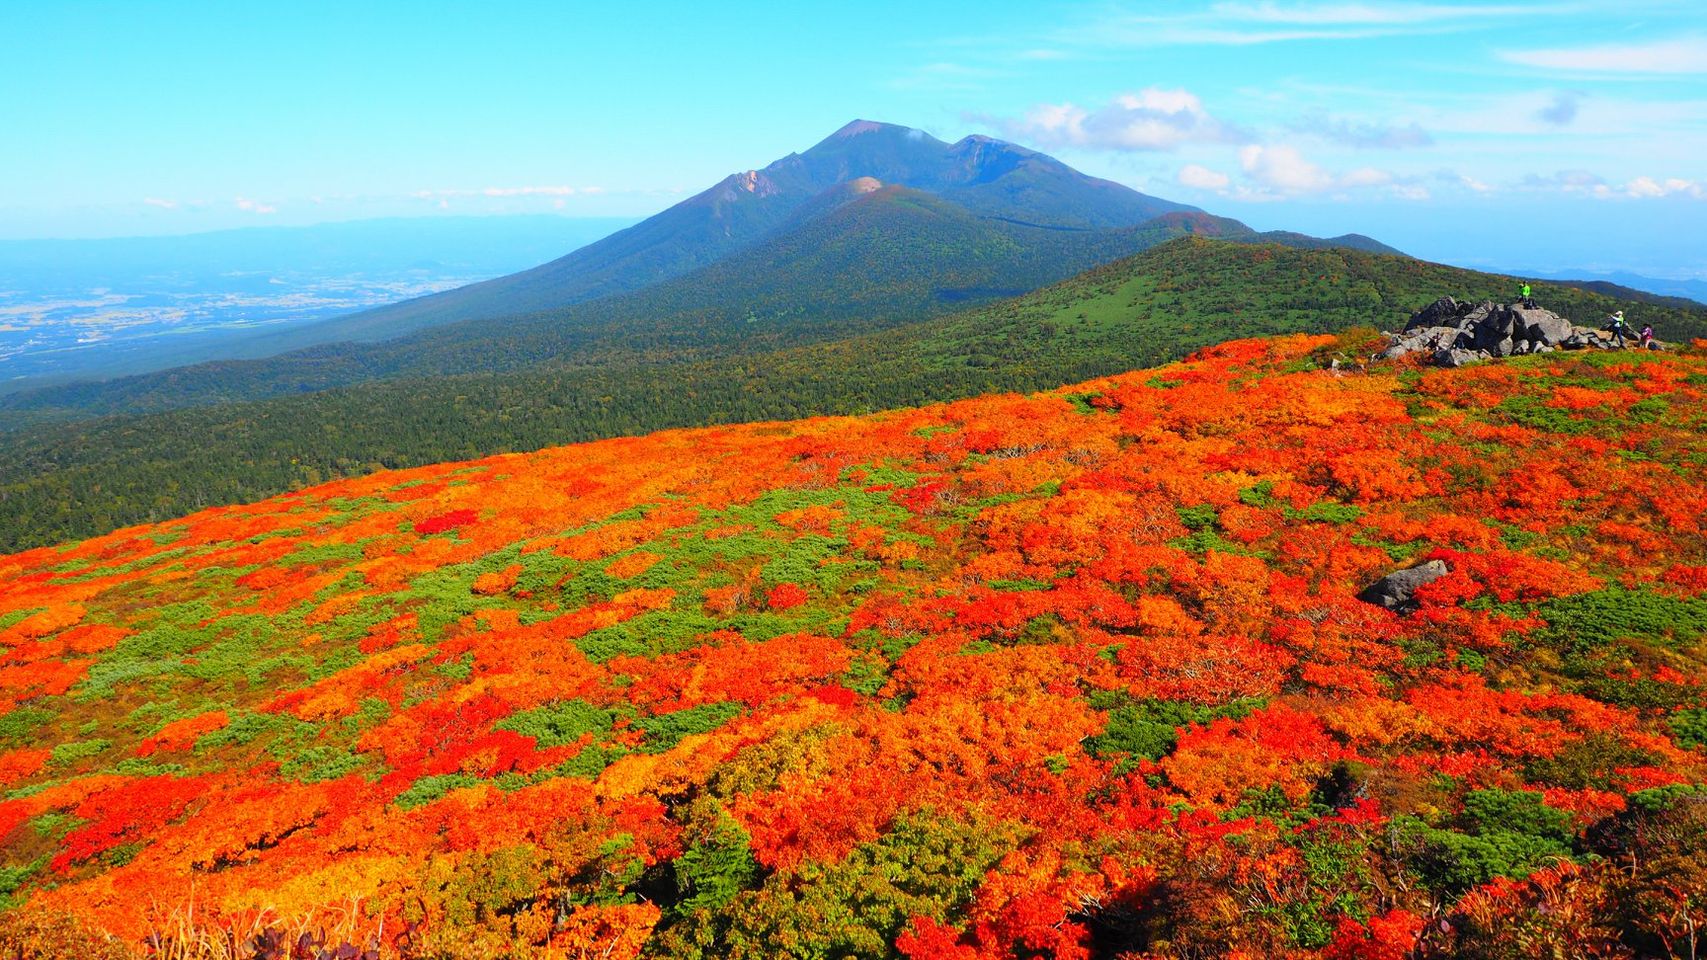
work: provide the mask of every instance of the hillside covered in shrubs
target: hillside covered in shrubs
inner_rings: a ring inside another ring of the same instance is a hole
[[[1400,361],[1363,371],[1327,370],[1331,356],[1368,356],[1365,339],[1298,336],[1213,346],[1182,362],[1031,396],[996,395],[875,415],[683,430],[371,475],[0,560],[0,947],[67,956],[276,957],[373,951],[385,958],[1133,957],[1684,957],[1707,917],[1707,360],[1700,351],[1537,355],[1449,370]],[[1432,560],[1446,569],[1391,609],[1358,597],[1384,576]]]

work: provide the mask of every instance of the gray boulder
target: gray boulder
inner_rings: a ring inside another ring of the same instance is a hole
[[[1398,334],[1388,333],[1389,347],[1377,355],[1385,359],[1395,359],[1414,352],[1435,350],[1458,345],[1462,336],[1459,328],[1446,326],[1412,328]]]
[[[1481,351],[1458,348],[1444,348],[1437,351],[1434,355],[1434,362],[1441,367],[1456,368],[1480,360],[1487,359],[1489,355]]]
[[[1471,329],[1474,340],[1473,345],[1475,349],[1483,350],[1496,355],[1506,355],[1510,353],[1509,343],[1513,338],[1515,327],[1515,318],[1510,309],[1502,305],[1493,308],[1484,316],[1475,322]],[[1499,345],[1505,341],[1508,345],[1502,353]],[[1470,318],[1466,316],[1466,323],[1470,322]]]
[[[1477,327],[1487,322],[1489,317],[1502,307],[1490,301],[1484,301],[1472,307],[1468,307],[1467,311],[1463,313],[1460,319],[1460,326],[1467,328]]]
[[[1515,322],[1515,327],[1522,339],[1532,343],[1558,344],[1573,334],[1574,328],[1569,321],[1547,310],[1513,307],[1511,311]]]
[[[1469,308],[1469,304],[1461,304],[1453,298],[1449,296],[1440,298],[1413,315],[1405,327],[1407,331],[1417,328],[1439,326],[1456,326],[1458,321]]]
[[[1416,605],[1413,599],[1416,588],[1450,574],[1450,567],[1443,561],[1437,559],[1428,561],[1415,567],[1393,572],[1377,581],[1358,595],[1360,600],[1398,612],[1414,609]]]

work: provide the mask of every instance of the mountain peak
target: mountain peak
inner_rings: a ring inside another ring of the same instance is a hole
[[[885,132],[912,134],[922,134],[922,131],[899,125],[861,119],[855,119],[834,132],[829,139],[844,139],[870,133]]]

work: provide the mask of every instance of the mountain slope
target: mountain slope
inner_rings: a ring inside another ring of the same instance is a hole
[[[0,873],[7,881],[0,950],[30,956],[47,933],[61,956],[180,955],[187,945],[320,930],[332,940],[420,957],[1127,956],[1447,957],[1574,956],[1582,937],[1641,948],[1687,934],[1707,857],[1707,613],[1702,356],[1553,355],[1454,371],[1393,366],[1342,377],[1320,365],[1357,342],[1300,337],[1226,344],[1175,365],[1102,378],[1036,396],[996,396],[869,416],[680,431],[375,475],[0,560]],[[1396,612],[1358,598],[1378,577],[1429,560],[1446,571]]]
[[[590,367],[638,360],[677,362],[732,351],[750,352],[875,330],[998,297],[1016,295],[1184,234],[1250,232],[1240,223],[1197,214],[1120,229],[1056,229],[980,217],[941,197],[901,187],[872,185],[858,191],[832,187],[819,201],[825,209],[742,253],[646,290],[532,316],[462,321],[382,343],[326,345],[266,359],[218,362],[102,382],[71,384],[0,396],[0,409],[12,413],[12,424],[232,402],[339,387],[376,379],[502,372],[541,363]]]
[[[1555,281],[1562,284],[1588,290],[1605,296],[1631,301],[1685,309],[1691,309],[1701,306],[1707,306],[1707,302],[1694,298],[1658,294],[1603,280],[1585,280],[1565,278]]]
[[[172,516],[207,504],[250,500],[331,477],[670,427],[877,409],[999,390],[1038,389],[1178,357],[1192,348],[1240,336],[1339,330],[1361,325],[1399,327],[1413,310],[1446,293],[1468,299],[1500,298],[1514,287],[1511,279],[1423,262],[1341,249],[1305,250],[1184,238],[1017,299],[912,324],[776,350],[662,362],[653,354],[596,365],[538,364],[504,373],[396,380],[306,395],[145,416],[125,416],[0,434],[0,543],[15,548],[95,533],[126,523]],[[1675,310],[1609,300],[1574,288],[1539,284],[1535,295],[1550,309],[1589,325],[1615,308],[1655,322],[1662,340],[1707,337],[1707,310]]]
[[[852,122],[802,154],[791,154],[761,169],[739,173],[645,221],[549,263],[516,274],[328,322],[266,340],[276,353],[313,342],[384,339],[448,322],[531,313],[634,290],[686,274],[756,244],[793,218],[797,210],[839,184],[864,177],[941,196],[980,215],[1041,225],[1091,229],[1130,227],[1162,213],[1195,208],[1147,196],[1111,182],[1086,176],[1045,155],[984,137],[968,137],[952,145],[911,128],[860,120]]]

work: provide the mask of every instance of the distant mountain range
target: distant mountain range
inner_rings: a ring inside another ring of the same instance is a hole
[[[1602,273],[1590,271],[1511,271],[1518,276],[1527,276],[1570,284],[1624,299],[1646,300],[1680,306],[1683,301],[1695,305],[1707,304],[1707,281],[1654,278],[1621,271]]]
[[[61,384],[0,395],[0,544],[13,547],[274,492],[329,476],[657,428],[910,402],[1013,386],[1042,386],[1176,356],[1187,347],[1240,335],[1390,322],[1439,294],[1427,266],[1363,235],[1317,238],[1284,231],[1260,233],[1240,222],[1084,175],[1043,154],[979,136],[949,144],[905,127],[856,121],[807,151],[730,177],[664,212],[533,269],[379,309],[248,337],[226,359],[101,381]],[[1126,262],[1118,294],[1102,290],[1111,277],[1092,268]],[[1057,317],[1052,306],[1064,297],[1087,305]],[[1122,260],[1172,242],[1169,256]],[[1050,287],[1082,273],[1079,287]],[[1031,291],[1030,309],[1011,298]],[[1033,323],[1039,304],[1051,318]]]
[[[58,386],[0,397],[11,426],[115,413],[135,413],[324,390],[380,379],[491,373],[543,363],[592,366],[646,358],[671,361],[775,348],[877,330],[1028,291],[1179,236],[1204,236],[1312,248],[1340,246],[1384,254],[1398,252],[1357,234],[1325,240],[1287,232],[1258,233],[1244,224],[1084,175],[1043,154],[980,136],[948,144],[910,128],[857,120],[807,151],[737,175],[647,220],[528,271],[340,318],[254,336],[240,355],[267,359],[230,360],[101,382]]]

